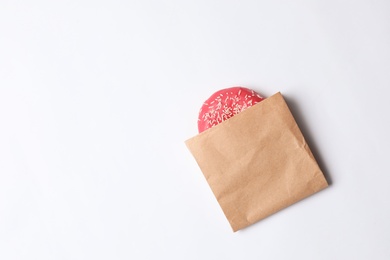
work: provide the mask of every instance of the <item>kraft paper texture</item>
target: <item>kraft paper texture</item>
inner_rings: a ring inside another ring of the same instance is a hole
[[[186,141],[186,145],[196,160],[207,181],[231,226],[234,231],[240,230],[278,211],[323,189],[328,186],[324,176],[310,150],[285,101],[279,92],[263,101],[212,128],[205,131]]]

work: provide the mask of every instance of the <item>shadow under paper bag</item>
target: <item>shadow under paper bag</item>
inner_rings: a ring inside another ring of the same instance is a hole
[[[272,96],[212,128],[186,141],[186,145],[195,158],[231,226],[234,231],[244,228],[278,211],[327,187],[327,182],[280,92]]]

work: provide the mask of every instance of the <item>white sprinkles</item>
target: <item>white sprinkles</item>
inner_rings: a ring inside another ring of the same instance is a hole
[[[226,92],[226,94],[219,94],[215,99],[208,103],[205,102],[199,113],[201,114],[203,108],[208,107],[208,111],[204,113],[197,121],[202,121],[206,124],[205,129],[210,128],[228,119],[263,100],[263,97],[251,90],[250,89],[251,93],[244,96],[241,95],[242,90],[240,87],[236,93],[230,92]]]

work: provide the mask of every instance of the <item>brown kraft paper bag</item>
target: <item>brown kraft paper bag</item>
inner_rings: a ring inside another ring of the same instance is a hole
[[[240,230],[278,211],[323,189],[328,186],[327,182],[280,92],[279,92],[218,125],[199,134],[185,142],[198,164],[231,226],[234,231]]]

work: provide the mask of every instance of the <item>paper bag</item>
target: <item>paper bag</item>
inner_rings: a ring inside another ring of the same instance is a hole
[[[327,183],[288,107],[280,93],[272,96],[212,128],[201,133],[186,141],[186,145],[195,158],[231,226],[234,231],[244,228],[286,207],[327,187]]]

